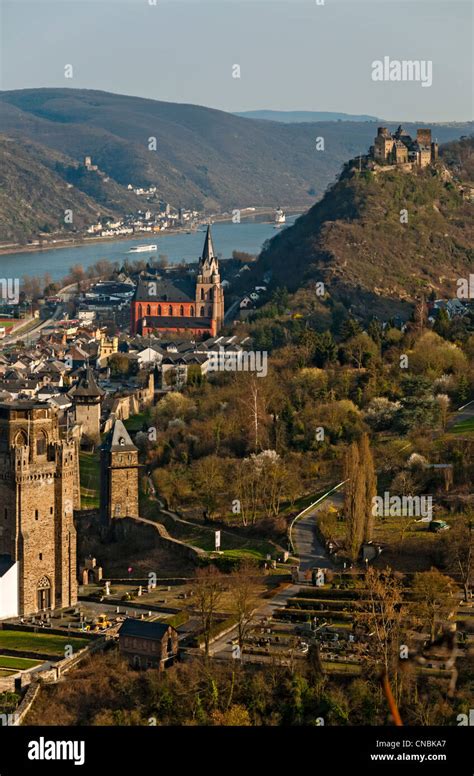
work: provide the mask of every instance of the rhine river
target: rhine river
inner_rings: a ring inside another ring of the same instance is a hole
[[[202,251],[206,227],[201,226],[199,232],[149,235],[116,241],[95,242],[88,245],[31,252],[0,255],[0,276],[4,278],[21,278],[26,275],[33,276],[42,276],[47,271],[55,282],[66,276],[73,265],[81,264],[85,268],[102,259],[121,263],[126,257],[131,261],[138,259],[146,260],[150,257],[157,258],[161,255],[165,256],[170,264],[182,261],[191,262],[198,259]],[[233,249],[254,254],[258,254],[265,240],[274,237],[280,230],[274,229],[274,223],[249,219],[237,224],[230,222],[215,222],[212,227],[214,247],[219,258],[231,258]],[[130,248],[146,244],[157,244],[157,251],[148,253],[128,253]],[[287,226],[294,222],[296,216],[292,215],[287,218]]]

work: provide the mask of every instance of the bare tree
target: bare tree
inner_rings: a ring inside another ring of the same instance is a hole
[[[242,562],[236,570],[232,572],[229,578],[232,594],[232,610],[237,619],[238,637],[238,642],[241,656],[243,653],[245,640],[254,618],[254,613],[258,600],[258,593],[259,579],[256,566],[252,561],[247,560]]]
[[[360,610],[356,615],[356,620],[364,626],[368,636],[367,642],[369,658],[376,666],[380,666],[386,675],[390,675],[398,655],[400,624],[401,620],[402,586],[398,577],[389,569],[383,571],[370,567],[367,572],[361,586],[366,594],[367,601],[361,604]]]
[[[459,574],[464,593],[464,600],[468,602],[471,585],[471,578],[473,574],[474,566],[474,525],[473,516],[469,516],[461,521],[451,530],[446,538],[446,546],[448,566],[453,572]]]
[[[430,640],[434,642],[439,630],[444,627],[452,615],[458,603],[455,584],[451,578],[443,574],[435,568],[429,571],[416,573],[414,577],[413,588],[415,600],[415,611],[429,630]]]
[[[209,654],[209,647],[212,629],[218,609],[223,593],[222,574],[212,565],[203,569],[198,569],[195,584],[195,599],[197,608],[200,616],[204,639],[204,650],[207,658]]]

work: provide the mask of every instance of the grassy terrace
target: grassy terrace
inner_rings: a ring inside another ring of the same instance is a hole
[[[449,433],[454,434],[465,434],[474,433],[474,417],[472,417],[460,422],[455,424],[450,430]]]
[[[123,422],[128,432],[137,432],[143,429],[144,424],[148,427],[151,422],[151,417],[149,412],[144,412],[137,414],[130,417]]]
[[[79,455],[81,490],[81,508],[86,509],[94,509],[99,507],[100,491],[100,458],[98,452],[93,453],[81,451]]]
[[[151,499],[142,498],[140,504],[142,517],[164,524],[170,536],[207,552],[213,552],[215,548],[215,532],[220,526],[208,526],[176,521],[161,512],[156,502]],[[264,560],[267,554],[271,554],[273,558],[279,551],[275,545],[268,541],[255,537],[238,534],[238,530],[221,529],[221,552],[225,557],[234,558],[252,558],[258,560]]]
[[[33,667],[40,664],[40,661],[33,659],[26,658],[13,656],[6,656],[0,655],[0,668],[9,670],[14,671],[25,670]]]
[[[39,654],[49,655],[53,657],[64,657],[64,649],[66,645],[71,645],[74,651],[77,651],[88,645],[89,641],[86,639],[43,633],[37,633],[25,631],[9,630],[0,630],[0,652],[6,650]],[[17,661],[21,658],[0,655],[0,665],[4,665],[3,661],[12,659]]]

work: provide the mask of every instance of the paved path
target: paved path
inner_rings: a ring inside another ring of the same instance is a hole
[[[332,504],[339,509],[343,502],[343,496],[338,492],[332,492],[329,496],[323,497],[319,503],[294,522],[292,533],[293,544],[300,560],[300,578],[307,571],[315,567],[324,568],[333,568],[333,564],[325,549],[318,539],[315,532],[316,516],[319,511],[327,508]],[[275,611],[286,607],[288,599],[296,595],[302,584],[289,584],[283,589],[278,591],[270,600],[263,603],[255,610],[254,619],[256,623],[263,618],[271,618]],[[237,626],[226,634],[221,636],[210,645],[210,654],[220,658],[230,658],[232,653],[232,647],[229,642],[237,636]]]
[[[300,560],[300,572],[304,572],[315,567],[326,568],[334,568],[334,564],[328,555],[324,547],[318,538],[315,530],[317,513],[323,510],[326,510],[332,505],[339,509],[343,503],[343,496],[339,493],[334,493],[312,509],[295,523],[293,530],[293,540],[295,548]]]
[[[282,590],[279,590],[270,600],[263,603],[255,610],[254,619],[255,623],[264,618],[270,618],[277,609],[285,608],[288,598],[294,596],[300,590],[300,585],[290,584]],[[231,657],[232,647],[228,642],[237,637],[237,626],[217,639],[210,645],[210,654],[214,656],[225,657]]]

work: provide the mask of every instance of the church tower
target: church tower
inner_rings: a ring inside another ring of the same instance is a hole
[[[199,317],[211,318],[211,328],[212,336],[216,336],[223,324],[224,320],[224,296],[220,278],[218,260],[215,254],[212,237],[210,224],[207,230],[203,251],[199,264],[196,287],[196,315]]]
[[[104,522],[110,522],[113,518],[132,517],[139,517],[138,474],[139,469],[138,456],[138,449],[133,443],[122,421],[116,420],[104,443],[101,448],[101,490],[100,501],[101,515]]]
[[[33,400],[19,400],[14,402],[0,404],[0,616],[34,614],[40,611],[69,606],[77,602],[76,549],[76,533],[73,517],[73,508],[79,508],[77,474],[77,443],[60,437],[57,413],[48,404]],[[14,585],[2,573],[2,566],[14,574]],[[8,611],[3,611],[6,600]]]
[[[101,400],[105,393],[98,385],[96,381],[91,368],[87,367],[85,374],[81,377],[78,383],[70,392],[74,403],[75,411],[75,419],[77,423],[82,425],[82,435],[86,437],[95,443],[100,442],[100,430]]]

